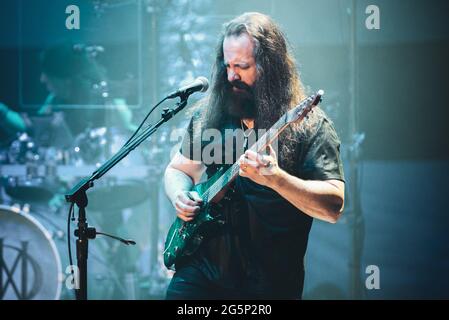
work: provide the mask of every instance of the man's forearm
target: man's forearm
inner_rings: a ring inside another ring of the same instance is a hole
[[[312,217],[332,223],[336,222],[343,208],[343,197],[342,193],[337,187],[326,181],[303,180],[289,174],[281,169],[279,174],[273,177],[269,186],[287,200],[300,210]]]
[[[178,193],[184,191],[190,191],[194,184],[192,178],[183,172],[177,169],[168,166],[165,172],[164,178],[165,190],[167,195],[173,204]]]
[[[5,130],[11,134],[14,134],[19,131],[23,131],[27,130],[25,122],[20,115],[20,114],[10,109],[5,105],[1,103],[0,104],[0,124]]]

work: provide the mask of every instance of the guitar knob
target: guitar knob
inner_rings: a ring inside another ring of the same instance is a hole
[[[186,239],[187,235],[186,234],[182,234],[181,238],[184,240]]]
[[[194,237],[194,241],[197,243],[201,243],[202,239],[203,241],[203,236],[198,235]]]
[[[174,252],[177,253],[179,252],[179,247],[175,246],[177,247],[174,247]]]

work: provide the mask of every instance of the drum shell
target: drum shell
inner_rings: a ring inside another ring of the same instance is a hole
[[[61,294],[62,282],[62,267],[59,253],[50,233],[36,218],[26,213],[7,206],[0,205],[0,240],[1,268],[4,275],[2,282],[3,287],[7,282],[6,287],[2,293],[2,299],[35,299],[42,300],[59,299]]]

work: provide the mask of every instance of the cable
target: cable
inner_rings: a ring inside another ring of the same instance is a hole
[[[160,101],[149,111],[140,124],[136,130],[132,135],[126,142],[122,147],[121,149],[128,145],[140,130],[152,112],[162,103],[169,98],[167,96]]]
[[[133,139],[137,134],[139,132],[143,125],[154,110],[162,103],[169,98],[166,96],[153,107],[147,114],[142,121],[138,127],[128,140],[124,143],[117,153],[122,151]],[[93,176],[94,175],[99,171],[98,169],[93,172]]]
[[[75,281],[74,275],[73,264],[71,248],[71,241],[70,222],[72,215],[73,217],[74,207],[74,202],[72,202],[70,206],[68,215],[67,224],[67,230],[68,248],[69,262],[71,274],[72,276],[72,285],[74,280]]]

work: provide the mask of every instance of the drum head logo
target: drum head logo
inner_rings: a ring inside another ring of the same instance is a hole
[[[36,259],[29,254],[28,249],[28,241],[22,241],[17,245],[10,245],[6,243],[3,238],[0,238],[0,299],[33,299],[39,292],[42,287],[43,278],[41,269]]]

